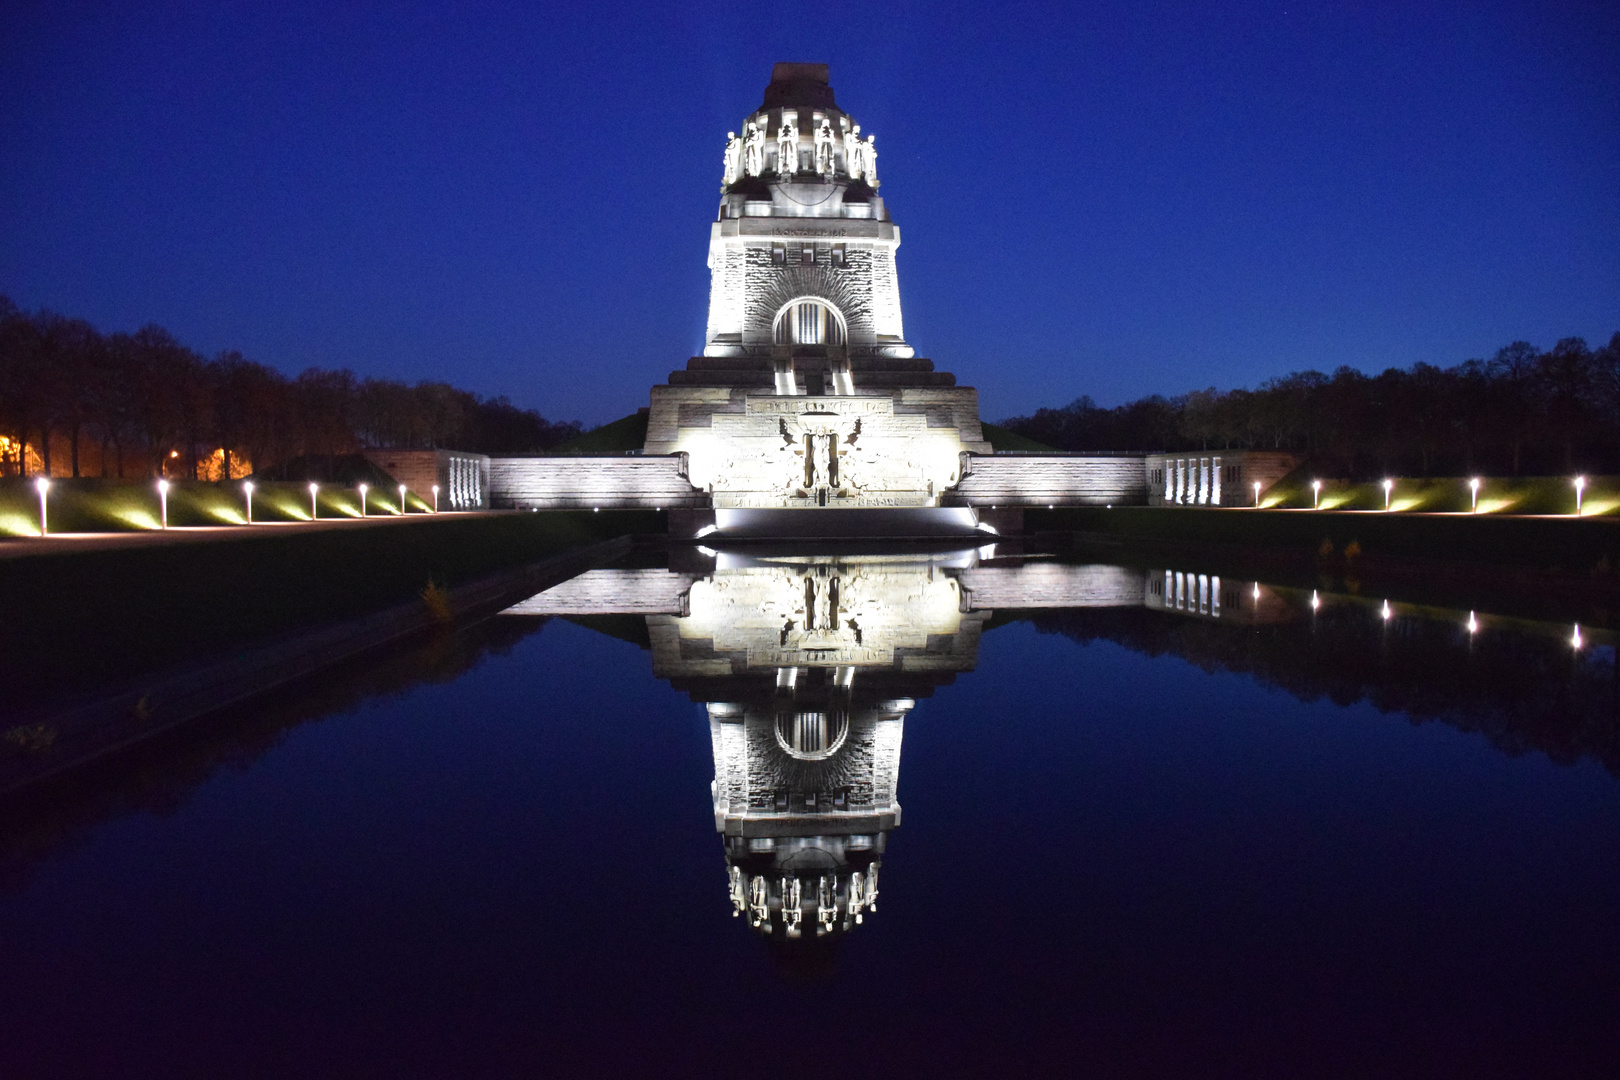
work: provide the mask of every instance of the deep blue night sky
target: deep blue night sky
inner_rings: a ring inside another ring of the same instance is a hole
[[[233,347],[291,373],[313,363],[411,380],[438,377],[564,418],[603,422],[645,404],[647,388],[701,347],[707,290],[706,243],[718,195],[724,134],[759,102],[773,60],[829,61],[839,103],[878,138],[883,192],[906,240],[899,256],[907,335],[922,353],[980,390],[993,418],[1090,394],[1106,405],[1147,393],[1245,385],[1294,369],[1455,363],[1521,337],[1545,346],[1568,334],[1603,341],[1620,326],[1620,13],[1614,3],[1430,4],[960,4],[411,5],[403,3],[30,4],[12,0],[0,16],[0,285],[23,308],[49,306],[118,330],[155,320],[204,353]]]

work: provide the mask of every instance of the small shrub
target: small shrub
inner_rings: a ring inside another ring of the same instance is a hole
[[[449,622],[453,618],[448,591],[430,579],[420,595],[429,614],[436,622]]]
[[[25,753],[40,754],[49,750],[54,743],[56,736],[56,731],[43,723],[10,729],[4,736],[6,742]]]

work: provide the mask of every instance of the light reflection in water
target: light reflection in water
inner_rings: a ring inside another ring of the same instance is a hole
[[[1322,594],[1176,569],[1157,570],[996,557],[994,548],[927,554],[873,555],[743,554],[700,548],[663,569],[595,570],[511,608],[517,614],[571,616],[633,614],[645,617],[654,673],[707,708],[714,764],[712,799],[716,828],[723,840],[732,913],[763,934],[791,941],[841,936],[875,910],[880,866],[902,815],[898,797],[900,753],[905,720],[922,698],[976,666],[979,641],[995,611],[1050,611],[1070,622],[1088,609],[1155,610],[1198,622],[1290,632],[1289,625],[1308,615],[1310,633],[1333,614]],[[1346,612],[1369,609],[1376,626],[1390,626],[1394,605],[1338,595],[1331,603]],[[1481,623],[1471,610],[1465,624],[1470,643]],[[1584,643],[1578,625],[1572,643]]]

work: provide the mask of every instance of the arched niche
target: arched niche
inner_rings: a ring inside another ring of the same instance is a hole
[[[776,314],[773,326],[773,342],[779,345],[811,345],[842,346],[848,343],[848,331],[844,316],[834,305],[819,297],[799,297],[782,306]]]

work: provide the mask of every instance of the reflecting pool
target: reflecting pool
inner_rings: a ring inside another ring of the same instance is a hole
[[[0,1069],[25,1076],[398,1076],[740,1074],[826,1070],[835,1075],[1613,1075],[1620,1062],[1620,683],[1609,629],[1337,591],[1223,577],[1198,566],[1131,566],[998,556],[996,549],[843,553],[686,549],[593,570],[510,609],[152,743],[5,805],[0,828]]]

